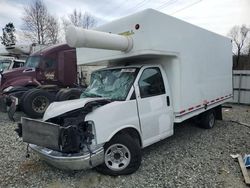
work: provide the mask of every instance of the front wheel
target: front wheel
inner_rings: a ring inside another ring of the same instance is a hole
[[[121,134],[116,136],[109,142],[104,146],[104,163],[96,168],[97,170],[98,171],[104,174],[109,175],[115,176],[120,175],[125,175],[130,174],[136,171],[139,167],[141,163],[141,149],[137,142],[131,137],[129,135],[125,134]]]

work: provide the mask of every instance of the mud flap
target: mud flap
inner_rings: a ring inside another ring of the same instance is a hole
[[[18,98],[14,97],[15,96],[11,96],[8,98],[9,102],[10,103],[11,103],[8,109],[7,110],[9,119],[13,121],[15,121],[14,119],[14,115],[16,111],[18,103]]]
[[[29,143],[34,144],[40,146],[46,147],[55,150],[60,150],[59,146],[60,126],[56,124],[41,121],[22,117],[21,121],[22,125],[22,133],[23,141]]]
[[[4,95],[0,96],[0,111],[3,112],[7,112],[8,114],[9,119],[13,121],[15,121],[14,119],[14,115],[16,111],[18,103],[18,98],[17,98],[13,96]]]
[[[7,112],[7,108],[5,96],[1,95],[0,98],[0,111],[3,112]]]

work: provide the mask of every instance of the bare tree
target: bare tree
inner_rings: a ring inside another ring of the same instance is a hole
[[[71,23],[76,26],[81,27],[82,25],[83,20],[83,16],[81,12],[79,11],[78,13],[76,9],[74,9],[73,13],[68,15],[70,23]]]
[[[48,17],[47,32],[46,31],[48,38],[48,43],[53,44],[55,44],[59,42],[59,31],[60,27],[59,23],[57,19],[51,16]]]
[[[236,64],[235,66],[237,67],[239,63],[240,57],[242,54],[246,54],[250,51],[249,46],[248,41],[249,43],[250,28],[249,28],[244,25],[240,26],[242,27],[238,26],[234,26],[230,31],[228,35],[228,36],[232,38],[233,48],[233,52],[236,57]]]
[[[65,30],[67,26],[73,24],[74,26],[81,27],[88,29],[93,27],[95,26],[97,22],[95,18],[91,14],[87,12],[83,13],[81,11],[77,11],[75,8],[74,11],[70,14],[68,15],[68,19],[62,18],[63,25]]]
[[[90,13],[86,12],[85,12],[83,17],[83,21],[82,24],[83,28],[84,28],[88,29],[94,27],[96,24],[96,20]]]
[[[29,38],[34,42],[41,44],[55,43],[57,42],[57,38],[59,30],[59,24],[56,18],[55,18],[49,14],[46,6],[42,0],[35,0],[28,6],[24,8],[24,15],[22,19],[23,21],[23,30],[27,38],[28,37]]]

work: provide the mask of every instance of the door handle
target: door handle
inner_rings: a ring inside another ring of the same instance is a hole
[[[167,102],[167,106],[170,106],[170,99],[168,95],[166,98]]]

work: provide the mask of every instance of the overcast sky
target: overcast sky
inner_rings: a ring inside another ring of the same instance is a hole
[[[54,15],[59,19],[65,17],[75,9],[82,11],[87,11],[96,17],[100,26],[106,22],[107,22],[136,12],[148,8],[152,8],[194,24],[209,30],[226,36],[232,26],[245,24],[250,26],[250,0],[44,0],[44,2],[47,6],[50,13]],[[13,22],[17,30],[21,29],[22,23],[21,19],[23,12],[23,7],[28,5],[33,0],[0,0],[0,28],[3,28],[8,22]]]

